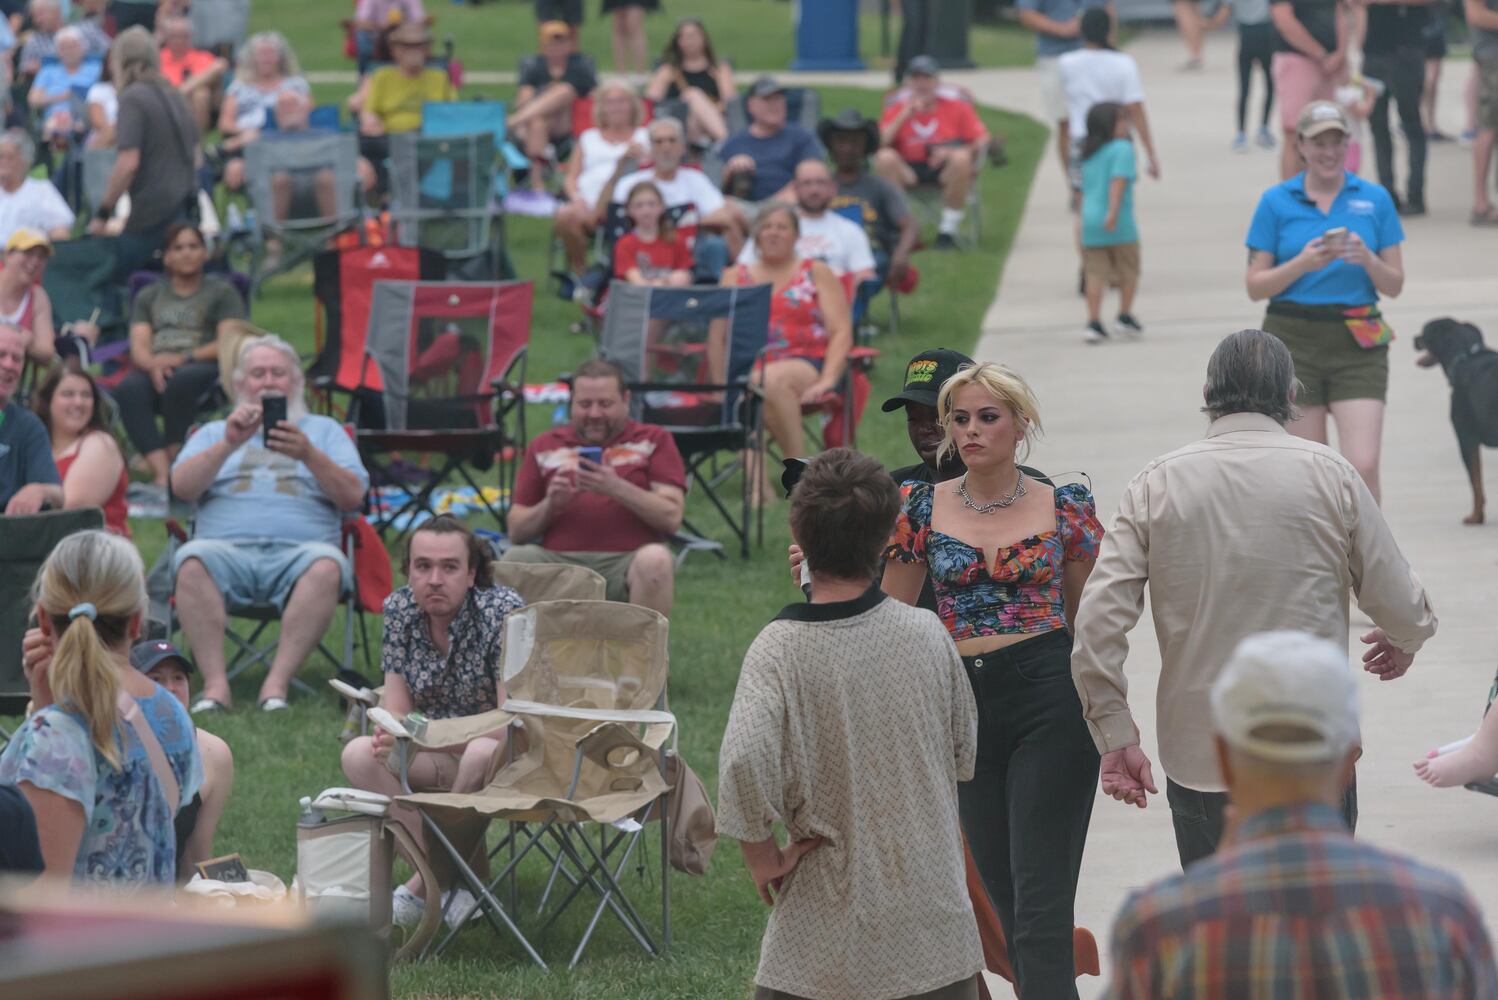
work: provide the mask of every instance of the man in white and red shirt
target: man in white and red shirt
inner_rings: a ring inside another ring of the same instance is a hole
[[[693,250],[694,275],[700,282],[716,284],[725,268],[743,243],[748,227],[741,211],[727,202],[716,186],[699,170],[681,164],[686,152],[685,133],[679,121],[670,117],[654,119],[648,128],[652,166],[625,175],[614,184],[612,200],[620,212],[634,186],[648,179],[659,188],[665,201],[666,213]]]
[[[681,527],[686,484],[684,464],[671,436],[665,429],[629,419],[629,394],[622,370],[607,360],[593,359],[578,367],[573,377],[570,424],[539,435],[528,448],[518,476],[509,521],[510,538],[516,545],[505,554],[504,561],[562,563],[587,566],[605,576],[608,599],[644,605],[667,615],[671,610],[674,588],[674,557],[665,542]]]
[[[796,196],[799,231],[795,249],[798,257],[823,261],[840,277],[850,274],[855,285],[875,275],[876,264],[867,235],[862,226],[829,208],[838,189],[827,164],[820,160],[805,160],[796,167],[793,184]],[[758,256],[754,242],[746,243],[738,259],[740,263],[752,263]]]
[[[881,147],[874,159],[875,172],[906,189],[921,185],[940,184],[943,191],[943,206],[936,248],[956,249],[955,237],[963,217],[965,204],[979,164],[991,137],[970,103],[954,88],[942,88],[938,76],[938,65],[932,57],[923,55],[911,60],[907,71],[908,89],[900,93],[887,105],[880,124]]]

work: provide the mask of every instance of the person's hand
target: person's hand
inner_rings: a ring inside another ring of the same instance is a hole
[[[934,170],[940,170],[949,158],[953,147],[941,146],[936,146],[928,150],[927,163],[930,168]]]
[[[107,228],[108,224],[107,220],[95,217],[87,223],[86,230],[86,234],[92,236],[102,236],[107,235]]]
[[[226,420],[225,431],[225,438],[231,446],[236,448],[242,445],[261,430],[262,408],[258,403],[245,401],[239,404]]]
[[[1058,37],[1067,38],[1075,38],[1080,37],[1080,17],[1078,16],[1069,19],[1061,23],[1062,30]]]
[[[1295,259],[1301,266],[1303,273],[1318,271],[1333,261],[1337,255],[1335,248],[1324,237],[1318,236],[1309,241]]]
[[[39,513],[49,496],[47,484],[32,483],[22,487],[14,494],[6,505],[4,513],[8,515],[27,515]]]
[[[1340,242],[1340,257],[1343,261],[1366,268],[1372,264],[1374,255],[1367,245],[1356,232],[1349,230],[1345,237]]]
[[[886,284],[896,286],[902,284],[906,279],[909,267],[909,255],[897,252],[891,256],[887,277]]]
[[[1104,230],[1108,232],[1113,232],[1117,229],[1118,218],[1116,214],[1111,212],[1105,216],[1103,223]]]
[[[154,364],[148,370],[148,376],[157,395],[164,394],[166,384],[172,374],[172,369]]]
[[[562,470],[553,474],[547,483],[546,499],[553,514],[562,510],[572,501],[578,490],[577,478],[574,473],[569,470]]]
[[[1382,681],[1393,680],[1403,676],[1413,663],[1414,654],[1405,652],[1397,648],[1389,641],[1381,628],[1376,628],[1360,637],[1361,641],[1371,647],[1363,655],[1364,670],[1377,676]]]
[[[799,589],[802,585],[801,572],[805,559],[803,551],[799,545],[791,544],[788,548],[788,559],[793,584]]]
[[[396,745],[396,739],[394,735],[379,726],[374,726],[372,733],[371,750],[375,759],[383,764],[388,760]]]
[[[1338,50],[1325,55],[1321,62],[1324,74],[1329,77],[1334,77],[1340,74],[1346,63],[1346,51]]]
[[[52,639],[43,633],[40,628],[30,628],[24,634],[22,648],[22,661],[23,673],[28,683],[34,710],[46,707],[55,701],[50,689],[48,670],[54,649]]]
[[[638,162],[646,158],[648,154],[647,149],[634,141],[629,142],[623,155],[620,159],[621,164],[625,159],[632,159]]]
[[[1101,786],[1104,793],[1119,801],[1143,808],[1147,806],[1147,793],[1158,794],[1158,789],[1153,782],[1151,764],[1147,756],[1137,744],[1104,754],[1101,759],[1100,772]]]
[[[97,324],[86,320],[76,320],[71,325],[71,333],[84,339],[91,347],[96,346],[101,331]]]
[[[612,465],[596,463],[584,458],[579,458],[576,485],[578,489],[610,497],[617,495],[622,480]]]
[[[823,844],[823,838],[816,837],[794,841],[779,849],[774,860],[766,864],[750,865],[750,872],[760,896],[766,905],[773,906],[775,902],[774,896],[780,893],[784,879],[791,874],[803,856]]]
[[[266,447],[270,450],[287,456],[298,462],[305,464],[317,451],[308,437],[294,424],[287,420],[279,420],[270,430],[267,436]]]
[[[746,153],[733,155],[723,166],[723,174],[728,175],[753,171],[756,166],[754,159]]]
[[[1161,176],[1161,171],[1157,160],[1153,156],[1149,156],[1147,163],[1147,172],[1151,179],[1159,180]]]
[[[815,405],[822,402],[835,391],[835,385],[819,379],[804,391],[800,401],[804,405]]]

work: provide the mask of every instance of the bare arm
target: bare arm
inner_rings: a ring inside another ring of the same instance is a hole
[[[368,102],[372,79],[374,74],[370,73],[361,79],[355,91],[347,100],[347,105],[351,112],[362,117]],[[229,111],[227,101],[225,107],[225,112]],[[221,128],[222,126],[223,116],[221,116]]]
[[[1483,0],[1464,0],[1464,10],[1469,27],[1490,31],[1498,31],[1498,11],[1489,9]]]
[[[30,341],[27,348],[27,354],[33,360],[42,364],[49,364],[56,356],[54,323],[50,299],[43,287],[37,286],[32,290],[33,300],[33,318]]]
[[[1144,102],[1140,101],[1127,106],[1135,130],[1146,153],[1149,174],[1157,179],[1160,173],[1158,160],[1155,149]]]
[[[812,264],[812,275],[827,334],[827,348],[823,363],[822,373],[816,384],[828,389],[835,387],[843,374],[852,344],[852,332],[849,305],[841,283],[827,266],[819,261]]]
[[[596,464],[583,458],[579,464],[577,475],[577,489],[599,493],[622,505],[659,533],[669,535],[679,530],[684,510],[684,492],[677,486],[652,482],[649,489],[639,487],[617,474],[611,466]]]
[[[1293,7],[1287,3],[1276,3],[1271,6],[1271,19],[1276,29],[1285,42],[1302,54],[1319,62],[1331,55],[1324,48],[1295,17]],[[1342,30],[1339,26],[1339,42]]]
[[[1021,9],[1018,14],[1020,24],[1030,31],[1059,38],[1076,38],[1079,33],[1079,22],[1076,17],[1065,21],[1057,21],[1035,10]]]
[[[105,432],[95,432],[87,435],[80,444],[77,458],[70,467],[62,483],[64,508],[103,507],[119,485],[121,473],[124,469],[124,461],[115,442]]]
[[[233,134],[237,129],[238,107],[238,98],[232,94],[226,94],[222,100],[218,124],[219,131],[225,135]],[[353,104],[353,96],[349,101],[351,109]],[[362,90],[362,81],[360,86]]]
[[[719,107],[724,107],[737,96],[737,90],[734,72],[731,65],[725,61],[720,61],[717,72],[720,95]]]
[[[311,472],[322,490],[341,512],[351,512],[361,508],[366,490],[364,482],[356,473],[337,464],[330,456],[315,447],[310,447],[310,453],[301,459]]]
[[[537,542],[543,535],[551,517],[549,496],[537,504],[529,506],[516,504],[512,506],[508,516],[508,524],[512,540],[516,544],[529,544]]]
[[[1103,225],[1104,230],[1111,232],[1116,229],[1123,198],[1127,190],[1129,182],[1127,178],[1121,177],[1115,177],[1110,182],[1107,212]]]
[[[153,330],[149,323],[139,322],[130,324],[129,333],[129,351],[131,363],[137,368],[148,369],[154,365],[155,359],[155,353],[152,348]]]
[[[216,830],[233,787],[234,769],[232,752],[226,742],[213,734],[199,729],[197,736],[198,749],[204,765],[205,773],[201,805],[192,831],[178,860],[178,875],[181,880],[189,879],[196,871],[196,864],[214,856],[213,846]]]
[[[115,126],[107,120],[104,106],[95,102],[90,102],[87,106],[87,115],[90,127],[94,133],[100,145],[105,147],[113,145],[115,136]]]
[[[1375,287],[1381,295],[1391,298],[1397,297],[1401,294],[1404,282],[1404,271],[1402,261],[1402,248],[1398,244],[1383,249],[1376,254],[1368,253],[1365,260],[1360,261],[1372,280]]]
[[[1322,268],[1335,257],[1323,237],[1317,237],[1308,243],[1299,255],[1279,265],[1274,265],[1274,255],[1268,251],[1251,250],[1249,260],[1246,282],[1247,291],[1252,302],[1270,298],[1281,293],[1303,275]]]
[[[582,143],[576,143],[565,167],[562,188],[567,197],[572,200],[580,200],[577,184],[583,167],[582,158]]]
[[[893,147],[896,137],[901,129],[914,113],[914,101],[907,101],[888,124],[881,126],[879,131],[881,147]]]
[[[667,64],[662,64],[654,72],[644,91],[643,96],[653,102],[659,102],[665,99],[672,80],[672,68]]]
[[[1085,585],[1096,563],[1096,558],[1082,560],[1067,560],[1064,567],[1063,580],[1064,616],[1069,630],[1075,633],[1076,615]]]
[[[911,606],[915,606],[918,602],[927,576],[927,568],[924,563],[916,562],[907,563],[896,559],[888,559],[885,563],[881,584],[881,588],[885,594]]]
[[[65,879],[72,877],[85,826],[84,808],[77,801],[22,781],[17,786],[28,801],[34,814],[44,861],[44,876]]]
[[[171,473],[171,490],[178,498],[188,503],[195,503],[211,486],[223,464],[244,441],[231,445],[229,438],[225,437],[198,454],[175,465]]]

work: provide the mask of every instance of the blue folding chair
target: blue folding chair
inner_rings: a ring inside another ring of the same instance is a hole
[[[429,102],[423,105],[421,135],[433,137],[449,137],[482,133],[493,133],[501,169],[495,171],[494,188],[496,197],[502,198],[509,190],[508,179],[510,172],[527,168],[530,162],[506,137],[506,123],[507,107],[504,101],[475,101]]]

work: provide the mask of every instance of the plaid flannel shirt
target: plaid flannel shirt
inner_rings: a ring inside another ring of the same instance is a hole
[[[1353,839],[1335,810],[1319,803],[1268,810],[1247,818],[1219,853],[1128,899],[1114,927],[1111,998],[1314,1000],[1447,1000],[1498,997],[1498,974],[1491,945],[1476,906],[1455,877]]]

